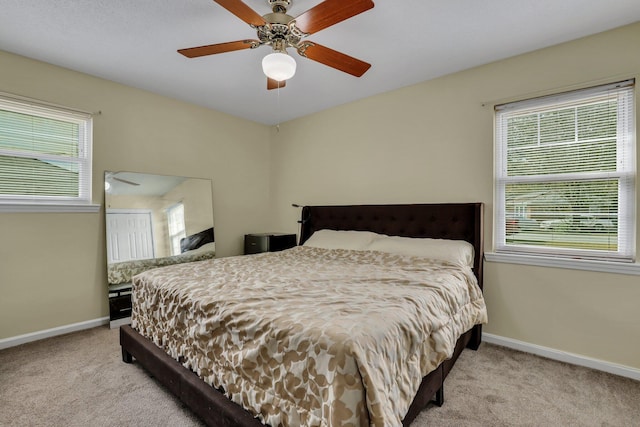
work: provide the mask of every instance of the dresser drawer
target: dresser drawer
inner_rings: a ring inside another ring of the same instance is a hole
[[[296,246],[296,234],[272,233],[256,233],[245,235],[244,242],[244,254],[253,254],[265,252],[275,252],[291,248]]]
[[[112,320],[131,316],[132,307],[131,296],[132,295],[128,294],[109,298],[110,319]]]

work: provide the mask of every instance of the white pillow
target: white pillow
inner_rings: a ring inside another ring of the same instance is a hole
[[[466,266],[473,267],[474,259],[474,248],[470,243],[462,240],[454,240],[423,238],[415,238],[379,235],[366,249],[369,250],[413,256],[417,256],[440,260],[449,262],[459,266]]]
[[[366,250],[375,239],[382,235],[367,231],[343,231],[325,229],[314,232],[312,235],[302,246],[306,246],[327,249],[339,249],[362,250]]]

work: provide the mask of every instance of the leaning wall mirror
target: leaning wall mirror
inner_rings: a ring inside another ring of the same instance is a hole
[[[215,245],[211,180],[206,179],[127,172],[106,172],[105,173],[105,198],[107,269],[111,326],[129,323],[131,311],[131,280],[134,275],[150,269],[172,264],[204,260],[215,256]]]

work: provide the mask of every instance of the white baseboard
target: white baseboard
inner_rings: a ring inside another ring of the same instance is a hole
[[[640,380],[640,369],[630,367],[592,358],[533,344],[483,332],[482,337],[482,341],[493,344],[509,348],[555,360],[571,364],[585,367],[629,378],[636,380]]]
[[[108,324],[109,322],[109,317],[100,318],[91,320],[62,326],[8,338],[0,339],[0,350],[16,346],[30,342],[52,337],[78,331],[92,328]]]

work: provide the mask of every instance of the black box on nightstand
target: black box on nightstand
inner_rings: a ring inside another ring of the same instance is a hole
[[[251,234],[246,234],[244,240],[244,254],[253,254],[265,252],[275,252],[291,248],[296,246],[296,234],[274,233],[253,233]]]

